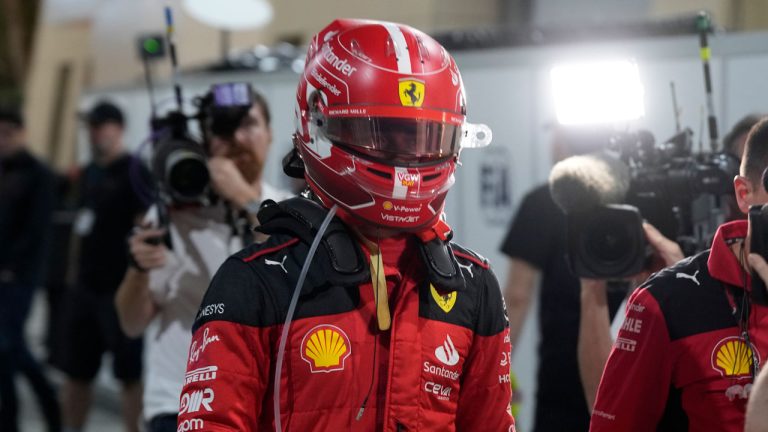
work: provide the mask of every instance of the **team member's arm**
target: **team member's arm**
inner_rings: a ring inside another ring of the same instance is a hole
[[[480,300],[478,322],[470,352],[464,364],[462,375],[456,424],[458,431],[505,431],[513,430],[514,420],[509,410],[511,398],[510,371],[510,354],[509,331],[500,290],[496,278],[490,270],[483,273],[486,280],[484,296]]]
[[[745,423],[745,432],[768,432],[768,372],[768,368],[763,368],[756,381],[749,398]],[[768,265],[760,255],[754,254],[750,254],[748,257],[749,264],[760,276],[768,287]]]
[[[590,432],[613,431],[632,431],[636,432],[655,431],[664,411],[672,381],[673,358],[670,349],[670,341],[665,319],[656,301],[646,288],[638,288],[633,294],[628,302],[625,319],[607,362],[600,383],[592,414]]]
[[[199,310],[189,352],[185,382],[180,401],[179,426],[186,425],[207,431],[256,431],[270,377],[272,353],[272,327],[265,324],[274,318],[276,309],[263,290],[260,280],[247,263],[236,257],[231,257],[223,264],[212,281]]]
[[[149,287],[150,283],[149,271],[162,267],[166,264],[168,252],[164,244],[157,245],[146,243],[149,239],[162,237],[165,231],[157,229],[143,229],[135,232],[129,239],[129,252],[140,269],[133,266],[129,267],[115,295],[115,304],[121,328],[130,337],[137,337],[142,334],[157,312],[157,307],[152,298]]]

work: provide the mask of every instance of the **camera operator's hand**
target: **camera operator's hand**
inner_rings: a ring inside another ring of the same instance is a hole
[[[650,266],[645,270],[630,278],[629,279],[633,287],[638,286],[647,280],[650,275],[666,267],[671,266],[681,260],[685,257],[681,249],[677,243],[663,235],[659,230],[649,223],[644,222],[643,227],[646,238],[653,250],[653,255]]]
[[[248,202],[259,199],[259,189],[253,185],[249,185],[233,160],[222,156],[216,156],[209,159],[208,166],[211,176],[212,185],[217,194],[242,209]]]
[[[657,229],[652,225],[646,222],[643,225],[646,238],[654,250],[656,256],[660,258],[664,267],[671,266],[684,258],[684,254],[678,244],[674,241],[666,237]]]
[[[134,233],[129,239],[129,250],[132,257],[139,270],[147,271],[165,266],[167,255],[167,247],[161,242],[158,244],[152,244],[153,239],[162,239],[166,231],[162,229],[149,229],[136,227]]]

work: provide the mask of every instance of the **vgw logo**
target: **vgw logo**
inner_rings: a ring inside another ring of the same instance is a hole
[[[397,172],[397,179],[403,187],[413,187],[418,183],[420,179],[420,175],[417,173]]]

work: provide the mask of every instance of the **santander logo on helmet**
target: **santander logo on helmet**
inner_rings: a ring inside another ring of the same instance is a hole
[[[312,39],[307,55],[304,72],[297,90],[295,145],[305,167],[305,177],[311,189],[326,206],[339,205],[340,211],[363,223],[404,231],[426,230],[437,224],[443,211],[446,194],[454,182],[454,174],[461,148],[486,146],[491,142],[491,132],[488,126],[467,123],[463,82],[454,60],[441,45],[425,33],[405,25],[378,21],[346,19],[332,22]]]

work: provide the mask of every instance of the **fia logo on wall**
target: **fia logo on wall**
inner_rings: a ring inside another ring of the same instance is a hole
[[[512,157],[507,147],[499,146],[484,149],[480,167],[479,196],[481,209],[487,223],[506,224],[512,214],[512,204],[511,163]]]

